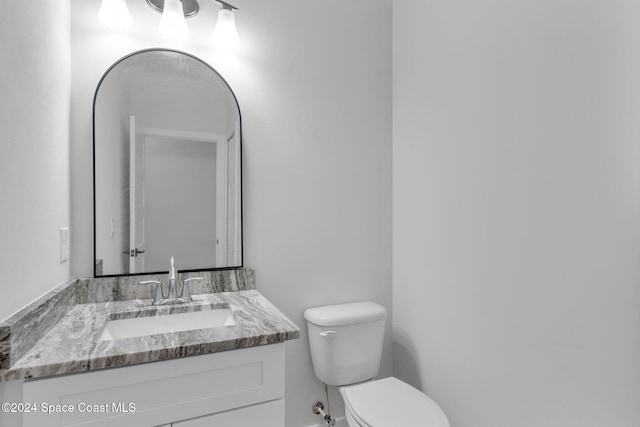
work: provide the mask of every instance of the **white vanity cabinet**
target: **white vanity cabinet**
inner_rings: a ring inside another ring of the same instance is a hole
[[[284,403],[282,399],[239,409],[178,422],[171,423],[171,427],[210,427],[214,426],[235,427],[245,427],[280,426],[284,426],[284,421],[283,417],[284,411]]]
[[[279,343],[197,356],[69,375],[30,380],[5,385],[4,401],[34,403],[37,410],[19,417],[5,417],[4,427],[51,427],[55,426],[128,427],[158,426],[187,427],[219,426],[232,427],[284,427],[284,343]]]

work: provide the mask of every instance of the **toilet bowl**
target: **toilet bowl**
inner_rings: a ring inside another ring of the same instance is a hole
[[[314,372],[321,381],[328,385],[338,386],[344,401],[346,418],[350,427],[450,427],[447,417],[438,405],[424,393],[395,377],[373,380],[379,373],[386,315],[384,307],[371,302],[352,303],[335,305],[307,309],[304,314],[308,327],[310,347]]]
[[[356,427],[395,427],[408,426],[449,427],[447,418],[439,406],[425,394],[413,387],[393,377],[389,377],[356,385],[341,387],[340,392],[344,400],[346,416],[349,426]]]

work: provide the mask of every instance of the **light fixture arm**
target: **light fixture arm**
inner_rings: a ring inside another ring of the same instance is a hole
[[[211,0],[213,1],[221,4],[223,9],[232,10],[239,10],[238,8],[224,1],[220,0]]]
[[[199,4],[197,0],[179,0],[182,4],[183,9],[185,18],[189,18],[194,16],[198,14],[199,10]],[[164,10],[164,0],[146,0],[148,5],[154,10],[162,14]]]

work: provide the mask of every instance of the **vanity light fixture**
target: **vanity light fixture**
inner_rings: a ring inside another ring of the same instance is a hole
[[[185,37],[189,33],[185,19],[195,16],[199,11],[199,5],[197,0],[146,0],[149,6],[158,12],[162,13],[162,17],[159,29],[162,33],[169,34],[179,37]],[[221,8],[218,13],[217,23],[213,35],[213,44],[218,47],[232,48],[239,44],[239,40],[235,22],[235,17],[234,10],[238,10],[238,8],[230,4],[220,0],[211,0],[221,4]]]
[[[236,14],[233,12],[239,8],[219,0],[215,0],[223,6],[218,12],[218,20],[216,23],[216,27],[213,31],[213,35],[212,37],[214,46],[229,48],[233,48],[240,44],[240,40],[238,37],[238,31],[236,28]]]
[[[183,8],[183,4],[181,0],[163,0],[162,17],[158,29],[161,33],[179,38],[186,38],[189,34],[189,30],[186,23],[185,16],[185,12]],[[157,0],[146,0],[154,8],[158,8],[154,4]],[[196,6],[199,8],[197,2],[195,2]],[[193,14],[197,13],[197,10],[196,10]]]
[[[132,20],[126,4],[126,0],[102,0],[98,15],[99,20],[106,24],[116,27],[128,27],[132,25]]]
[[[200,9],[198,0],[146,0],[147,4],[154,10],[162,14],[159,29],[160,33],[182,38],[188,36],[189,32],[185,19],[197,15]],[[235,12],[238,8],[222,0],[210,0],[221,5],[212,37],[213,46],[224,48],[233,48],[240,44],[235,21]],[[117,27],[127,27],[133,23],[125,0],[102,0],[98,16],[101,21],[109,25]]]
[[[234,10],[237,10],[237,8],[223,1],[215,0],[223,6],[219,11],[216,26],[212,37],[214,45],[219,47],[234,48],[239,44],[239,39],[236,26]]]

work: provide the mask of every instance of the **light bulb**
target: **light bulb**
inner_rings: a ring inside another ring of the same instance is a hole
[[[126,4],[126,0],[102,0],[98,15],[99,20],[104,23],[116,27],[128,27],[132,25],[132,20]]]
[[[163,11],[159,27],[159,31],[164,34],[170,35],[176,37],[183,38],[189,35],[189,32],[184,15],[183,7],[180,0],[165,0]]]
[[[218,17],[215,29],[212,37],[214,46],[228,48],[232,48],[238,46],[239,40],[235,22],[235,15],[233,11],[229,9],[223,8],[218,11]]]

